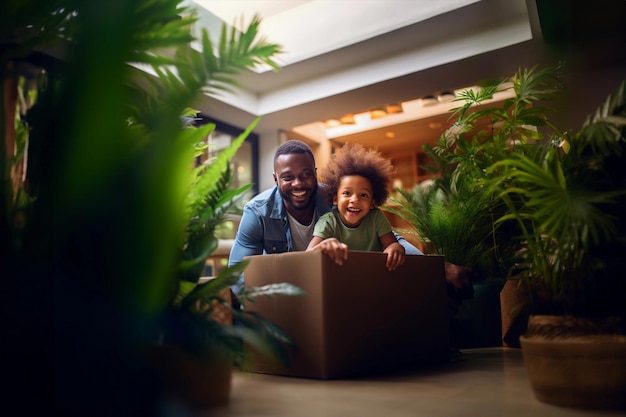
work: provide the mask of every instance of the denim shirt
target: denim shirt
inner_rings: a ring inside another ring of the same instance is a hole
[[[293,251],[293,242],[286,208],[277,186],[273,187],[259,194],[245,205],[234,243],[229,256],[229,266],[241,262],[245,256],[280,253]],[[319,190],[315,197],[316,212],[313,222],[317,222],[320,216],[332,209],[323,198],[322,194]],[[406,254],[416,254],[420,255],[424,254],[400,236],[394,233],[400,244],[405,248]],[[236,285],[232,285],[232,289],[235,294],[239,294],[244,284],[244,278],[243,273]]]

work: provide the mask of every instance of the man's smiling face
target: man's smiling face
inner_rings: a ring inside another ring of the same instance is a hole
[[[279,155],[274,164],[274,179],[278,187],[280,193],[286,204],[287,210],[291,213],[301,210],[306,210],[314,205],[314,197],[317,191],[317,181],[315,164],[311,156],[305,153]]]

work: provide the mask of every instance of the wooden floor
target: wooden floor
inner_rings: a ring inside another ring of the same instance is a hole
[[[566,417],[587,416],[591,417],[626,416],[626,411],[590,411],[553,406],[539,402],[534,397],[524,367],[520,350],[510,348],[464,349],[448,363],[439,367],[358,379],[325,381],[239,372],[235,372],[230,405],[202,414],[218,417],[239,416],[296,417],[390,417],[489,417],[493,416],[512,417]],[[193,414],[173,409],[164,414],[180,416]]]

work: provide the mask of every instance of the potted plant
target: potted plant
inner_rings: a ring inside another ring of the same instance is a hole
[[[238,280],[248,261],[224,269],[215,277],[202,277],[206,259],[218,246],[216,229],[235,205],[238,198],[250,188],[250,184],[231,190],[232,176],[229,161],[259,120],[258,118],[228,147],[221,152],[216,159],[207,164],[201,164],[191,171],[190,191],[187,195],[187,208],[188,222],[178,270],[177,287],[163,317],[160,343],[150,350],[149,355],[164,381],[168,394],[185,405],[195,409],[225,404],[229,401],[233,365],[244,366],[244,344],[260,353],[282,361],[288,360],[283,346],[292,342],[289,336],[271,322],[256,313],[245,309],[246,302],[255,302],[258,296],[271,297],[277,295],[301,295],[304,291],[288,283],[271,284],[261,287],[244,287],[237,299],[230,289]],[[207,147],[205,143],[195,147],[200,154]],[[214,129],[215,125],[208,125],[209,130]]]
[[[200,94],[215,94],[236,85],[236,74],[261,62],[277,68],[272,58],[281,48],[257,38],[259,21],[256,17],[243,32],[223,30],[220,42],[213,44],[206,32],[198,42],[200,50],[192,49],[190,27],[196,18],[179,0],[84,2],[68,0],[6,1],[0,5],[0,93],[0,135],[0,169],[2,176],[0,215],[0,267],[12,297],[5,307],[14,312],[12,325],[7,328],[8,354],[26,366],[14,375],[15,386],[30,386],[32,374],[54,375],[53,389],[43,390],[56,398],[40,403],[55,404],[58,414],[135,415],[157,412],[160,402],[160,388],[144,358],[146,347],[156,344],[163,333],[163,317],[180,291],[181,270],[189,271],[182,260],[193,206],[189,203],[195,148],[211,128],[187,129],[181,121]],[[203,180],[223,179],[221,166],[202,176]],[[212,298],[198,290],[193,296],[199,299]],[[42,341],[55,341],[49,349],[41,349]]]
[[[626,209],[626,90],[623,82],[596,112],[589,116],[579,131],[558,135],[537,148],[537,152],[527,155],[513,153],[490,168],[489,173],[494,175],[494,193],[507,205],[507,212],[497,221],[502,225],[513,221],[519,232],[511,237],[519,243],[515,278],[526,293],[526,307],[530,316],[526,333],[520,339],[526,366],[536,397],[542,401],[562,405],[592,407],[623,407],[626,403],[626,304],[622,298],[626,288],[623,272],[626,261],[626,222],[623,215]]]
[[[558,77],[559,67],[522,69],[509,79],[480,84],[480,89],[465,91],[457,100],[465,104],[453,110],[454,124],[440,138],[436,146],[426,148],[438,174],[432,185],[413,193],[400,193],[408,218],[428,240],[445,242],[444,237],[462,234],[456,228],[468,232],[463,244],[455,243],[457,247],[472,249],[478,241],[491,260],[479,269],[506,278],[505,289],[515,291],[519,297],[515,305],[502,305],[502,321],[514,310],[514,319],[508,341],[520,336],[525,362],[537,399],[555,404],[591,407],[621,407],[626,396],[625,304],[621,298],[626,288],[623,272],[626,238],[623,214],[626,207],[625,120],[624,84],[589,118],[578,132],[562,132],[550,120],[545,104],[563,89]],[[504,88],[511,89],[514,94],[499,105],[485,105],[494,94]],[[459,211],[468,213],[466,223],[440,220],[453,218]],[[433,228],[428,224],[434,221],[452,227]],[[439,249],[438,243],[432,246],[445,254],[455,248]],[[476,201],[483,205],[482,211],[472,208]],[[567,356],[563,365],[556,362]],[[476,230],[483,230],[476,240]]]

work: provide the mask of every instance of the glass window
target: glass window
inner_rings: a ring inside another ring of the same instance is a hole
[[[258,135],[254,133],[250,133],[231,161],[231,169],[233,170],[234,178],[233,187],[240,187],[247,184],[253,184],[248,193],[250,195],[244,200],[247,200],[258,193]],[[215,157],[235,140],[244,130],[217,120],[211,118],[200,113],[195,120],[195,125],[200,126],[209,123],[213,123],[217,126],[207,139],[209,144],[206,156],[203,157],[203,160]]]

